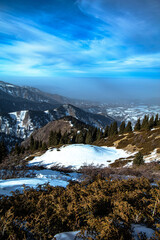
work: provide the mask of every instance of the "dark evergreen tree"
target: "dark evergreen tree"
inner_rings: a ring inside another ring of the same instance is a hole
[[[62,135],[61,136],[61,140],[60,138],[59,144],[66,144],[71,142],[71,139],[69,137],[67,132],[66,132]]]
[[[58,145],[59,141],[57,140],[59,140],[56,132],[54,132],[53,144],[54,146]]]
[[[138,166],[145,163],[144,162],[143,156],[141,152],[138,152],[135,156],[134,161],[133,159],[133,164],[135,165],[139,165]]]
[[[74,133],[71,139],[71,143],[73,144],[76,143],[76,137]]]
[[[55,133],[54,135],[53,131],[50,131],[49,138],[49,146],[52,146],[54,142]]]
[[[107,125],[106,127],[103,135],[105,138],[109,136],[109,126]]]
[[[34,148],[34,139],[32,135],[31,134],[30,141],[30,149],[33,150]]]
[[[55,146],[59,144],[61,140],[61,136],[62,138],[60,130],[59,132],[55,132],[51,131],[49,137],[49,146],[53,146],[54,145]]]
[[[7,157],[8,152],[6,147],[3,141],[1,142],[0,143],[0,164],[4,158]]]
[[[125,131],[125,121],[123,121],[120,126],[119,133],[119,134],[123,134]]]
[[[132,125],[130,121],[129,121],[125,129],[125,133],[129,133],[132,132]]]
[[[47,146],[46,142],[43,142],[42,147],[43,152],[44,151],[48,149]]]
[[[112,134],[112,131],[113,125],[112,122],[109,128],[109,136],[113,135]]]
[[[155,121],[154,122],[154,126],[158,126],[159,118],[158,114],[156,114]]]
[[[92,134],[89,130],[86,135],[85,143],[87,144],[91,144],[93,142],[92,135]]]
[[[96,141],[97,137],[97,128],[94,128],[92,132],[92,136],[93,142]]]
[[[109,136],[114,136],[118,134],[118,128],[116,120],[113,124],[111,124],[109,131]]]
[[[21,146],[21,153],[24,154],[25,152],[25,147],[23,146]]]
[[[34,150],[38,150],[39,146],[39,142],[40,141],[36,140],[34,142]]]
[[[149,121],[149,129],[152,129],[154,126],[154,116],[152,116]]]
[[[141,126],[140,119],[139,117],[135,125],[134,130],[134,131],[138,131],[141,130]]]
[[[40,141],[39,144],[39,149],[42,149],[42,141]]]
[[[15,145],[15,154],[18,155],[21,153],[21,148],[17,142]]]
[[[84,143],[85,142],[85,138],[83,132],[81,130],[81,132],[77,134],[76,139],[76,143]]]
[[[143,119],[141,129],[144,130],[149,130],[149,116],[145,115]]]
[[[60,130],[59,130],[56,135],[57,140],[57,144],[59,144],[61,139],[61,135],[62,137],[61,132]]]
[[[102,131],[98,128],[96,136],[96,140],[100,140],[101,139],[103,135]]]

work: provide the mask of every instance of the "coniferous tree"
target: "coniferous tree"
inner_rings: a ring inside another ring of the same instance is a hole
[[[30,141],[30,149],[33,150],[34,148],[34,139],[32,135],[31,134]]]
[[[71,139],[71,143],[73,144],[76,143],[76,137],[74,133]]]
[[[109,126],[107,125],[106,127],[103,135],[105,138],[109,136]]]
[[[107,135],[112,136],[112,131],[113,125],[112,122],[109,128],[109,134]]]
[[[99,140],[101,139],[103,135],[102,131],[98,128],[97,132],[96,139]]]
[[[18,155],[21,153],[21,148],[17,142],[15,145],[15,154]]]
[[[92,135],[90,131],[88,131],[86,135],[85,143],[87,144],[91,144],[93,142]]]
[[[134,130],[134,131],[138,131],[141,130],[141,126],[140,119],[139,117],[135,125]]]
[[[42,141],[40,141],[39,144],[39,149],[43,148],[42,147]]]
[[[7,156],[8,152],[6,147],[3,141],[1,142],[0,143],[0,163],[1,163],[3,159]]]
[[[154,126],[154,116],[152,116],[149,121],[149,129],[152,129]]]
[[[145,115],[143,119],[141,129],[144,130],[149,130],[149,116]]]
[[[43,152],[44,151],[48,149],[47,146],[46,142],[43,142],[42,147]]]
[[[97,128],[94,128],[92,134],[93,143],[95,140],[96,142],[97,132]]]
[[[54,141],[54,135],[53,131],[50,131],[49,138],[49,146],[52,146]]]
[[[134,161],[133,159],[133,164],[138,166],[145,163],[144,162],[143,156],[141,152],[138,152],[135,156]]]
[[[53,143],[53,145],[56,145],[54,146],[58,145],[59,141],[58,137],[57,132],[54,132]]]
[[[21,153],[24,154],[25,152],[25,147],[23,146],[21,146]]]
[[[158,114],[156,114],[155,121],[154,122],[154,126],[158,126],[159,118]]]
[[[79,143],[84,143],[85,142],[85,138],[83,132],[81,131],[78,135],[77,133],[76,142]]]
[[[120,126],[119,133],[119,134],[123,134],[125,131],[125,121],[123,121]]]
[[[61,138],[59,142],[61,144],[65,144],[70,143],[71,139],[68,137],[68,133],[66,131],[62,136],[61,134]]]
[[[60,142],[61,137],[62,135],[61,136],[61,131],[59,130],[56,135],[57,139],[57,144],[61,143]]]
[[[111,124],[109,131],[109,136],[114,136],[118,134],[118,128],[116,120],[113,124]]]
[[[125,132],[128,133],[132,132],[132,126],[131,121],[129,121],[125,129]]]
[[[39,142],[40,141],[36,140],[34,142],[34,150],[38,150],[39,146]]]

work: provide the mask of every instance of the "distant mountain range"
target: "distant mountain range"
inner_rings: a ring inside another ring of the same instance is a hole
[[[106,125],[110,125],[114,120],[113,118],[102,116],[103,115],[94,114],[87,112],[72,105],[61,105],[61,106],[52,110],[41,111],[37,111],[25,110],[14,112],[3,114],[0,117],[0,131],[6,134],[8,134],[24,139],[30,136],[33,131],[40,128],[44,126],[51,121],[57,120],[66,116],[71,116],[85,123],[86,124],[99,128],[105,128]]]
[[[41,91],[35,88],[27,87],[22,87],[0,81],[0,102],[1,100],[0,109],[0,132],[9,136],[24,139],[30,136],[35,130],[40,128],[44,126],[48,123],[59,119],[67,116],[71,116],[84,123],[98,128],[105,128],[105,126],[110,124],[115,121],[113,117],[106,116],[99,114],[88,112],[69,103],[74,103],[75,100],[69,99],[59,95],[55,94],[49,94]]]

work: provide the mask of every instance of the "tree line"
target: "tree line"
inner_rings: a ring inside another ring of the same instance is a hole
[[[128,121],[127,125],[123,120],[118,130],[117,122],[115,122],[109,126],[106,126],[104,134],[104,137],[112,136],[120,134],[129,133],[133,131],[138,131],[145,130],[147,131],[153,129],[155,127],[160,126],[160,119],[158,115],[158,114],[154,117],[155,116],[151,116],[150,119],[148,115],[145,115],[141,122],[140,118],[139,117],[133,129],[131,121]]]
[[[86,128],[80,128],[82,129],[71,133],[64,132],[66,133],[62,134],[61,131],[56,132],[50,131],[48,142],[44,142],[34,139],[32,135],[31,135],[30,139],[30,143],[27,149],[24,148],[24,146],[21,146],[17,143],[15,147],[14,152],[18,155],[25,152],[25,150],[32,150],[30,151],[41,150],[46,150],[49,148],[48,147],[66,144],[91,144],[102,139],[102,138],[113,137],[117,135],[119,135],[127,133],[131,133],[134,131],[148,131],[154,128],[155,127],[160,126],[160,119],[157,113],[156,117],[152,116],[149,118],[150,117],[146,114],[142,120],[138,119],[134,127],[132,125],[131,121],[130,121],[126,124],[124,120],[119,127],[117,121],[113,122],[109,127],[108,124],[104,130],[95,127],[89,126]]]

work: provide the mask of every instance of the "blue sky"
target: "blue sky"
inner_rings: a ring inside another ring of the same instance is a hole
[[[84,92],[92,85],[93,94],[88,96],[95,95],[97,88],[105,94],[118,94],[120,88],[125,85],[126,93],[128,88],[135,91],[143,90],[142,96],[158,96],[157,88],[160,88],[160,0],[154,0],[91,0],[26,0],[0,0],[0,79],[22,84],[23,83],[42,87],[46,86],[52,92],[56,90],[63,93],[74,96],[73,91],[77,94],[79,88],[79,93],[78,98]],[[117,88],[115,93],[112,88]]]

